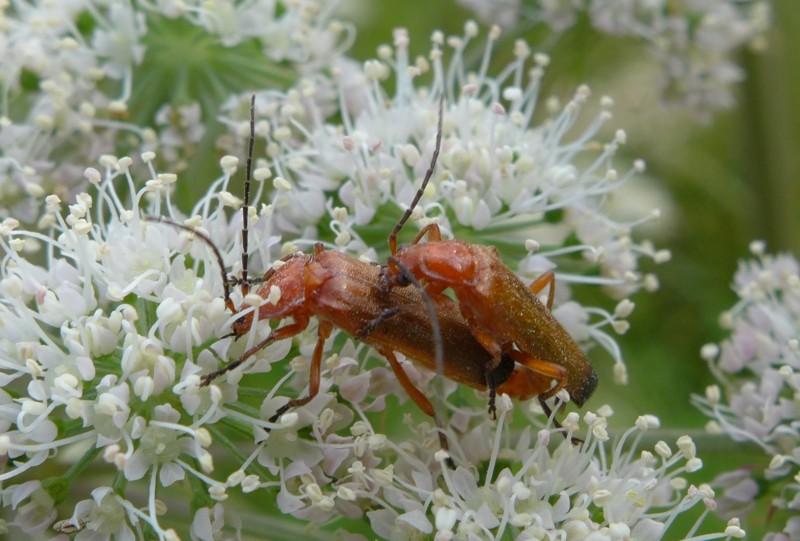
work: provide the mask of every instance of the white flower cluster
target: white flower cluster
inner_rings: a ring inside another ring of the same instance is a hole
[[[287,478],[281,481],[277,504],[285,512],[307,520],[321,520],[337,516],[358,517],[365,513],[375,534],[386,539],[410,540],[429,535],[438,540],[461,539],[580,539],[599,541],[622,539],[720,539],[743,538],[745,534],[733,518],[723,533],[694,536],[705,515],[715,507],[712,490],[706,485],[691,486],[683,476],[701,468],[692,440],[687,435],[676,440],[677,453],[665,441],[659,441],[652,451],[638,449],[642,434],[659,426],[657,418],[644,415],[611,446],[605,417],[589,412],[584,415],[585,429],[574,412],[567,416],[568,437],[586,429],[586,440],[575,447],[549,426],[534,432],[529,427],[511,437],[505,421],[512,404],[503,400],[497,424],[484,418],[476,424],[466,422],[476,411],[455,409],[452,432],[461,432],[460,424],[470,429],[458,439],[471,466],[449,469],[445,464],[446,452],[435,450],[435,439],[420,431],[420,439],[399,443],[379,433],[365,420],[352,424],[350,438],[331,434],[331,421],[337,416],[329,408],[308,419],[321,447],[314,455],[309,448],[301,449],[302,457],[289,454],[289,446],[282,440],[264,450],[282,459]],[[671,530],[674,519],[698,505],[705,509],[687,533]],[[367,538],[339,530],[340,538],[360,541]]]
[[[324,521],[339,517],[368,517],[377,535],[395,538],[433,533],[442,540],[461,534],[498,538],[513,530],[525,538],[565,532],[599,540],[634,534],[656,539],[664,536],[673,517],[702,502],[713,508],[709,488],[688,486],[680,475],[700,468],[691,440],[681,438],[677,455],[664,442],[637,456],[627,444],[631,435],[657,426],[657,421],[646,416],[606,454],[606,418],[588,412],[584,417],[589,429],[584,443],[575,448],[549,427],[515,436],[513,445],[501,436],[511,404],[502,399],[498,424],[486,417],[483,402],[477,408],[454,408],[449,429],[459,464],[489,464],[485,478],[473,467],[439,468],[444,459],[429,425],[419,424],[408,439],[386,437],[371,425],[365,412],[380,411],[399,388],[387,367],[362,368],[364,345],[349,341],[327,360],[323,392],[307,406],[285,414],[267,438],[264,419],[275,412],[280,383],[252,406],[237,397],[257,392],[232,380],[201,389],[198,373],[217,363],[212,354],[229,356],[230,341],[213,339],[230,324],[222,300],[210,294],[221,287],[215,261],[204,254],[208,248],[167,225],[144,221],[142,209],[176,218],[168,196],[175,175],[156,173],[150,164],[151,181],[138,190],[131,174],[132,160],[104,157],[105,174],[89,168],[85,176],[98,190],[94,198],[82,193],[63,217],[57,197],[50,195],[41,225],[50,235],[23,230],[12,220],[3,221],[0,242],[4,250],[0,338],[2,365],[0,452],[10,460],[2,475],[2,502],[15,511],[13,526],[33,535],[51,526],[82,539],[179,538],[176,529],[161,525],[169,506],[157,496],[189,475],[201,490],[203,505],[196,505],[191,534],[193,539],[211,539],[226,521],[223,503],[231,491],[276,490],[279,510],[305,520]],[[215,459],[208,449],[234,425],[256,436],[250,453],[226,479],[214,479]],[[77,489],[72,486],[77,478],[97,480],[89,498],[75,503],[71,516],[58,518],[54,505]],[[224,197],[211,194],[197,205],[195,223],[219,223]],[[64,454],[77,457],[58,476],[41,480],[12,483],[50,465]],[[228,156],[221,161],[225,172],[214,189],[224,195],[236,161]],[[224,239],[226,227],[215,227],[215,239],[226,254],[234,251],[235,233]],[[274,362],[287,356],[288,341],[266,349],[261,358]],[[569,437],[580,430],[576,413],[563,420]],[[404,366],[416,384],[425,389],[430,377]],[[302,356],[291,361],[301,383],[307,378]],[[38,251],[47,257],[45,265],[34,264],[26,254]],[[121,188],[133,193],[133,204],[122,204]],[[327,389],[336,384],[342,398],[338,403]],[[739,537],[737,524],[731,523],[725,535]],[[499,459],[514,465],[494,473]],[[136,504],[139,480],[145,498]],[[300,355],[308,355],[310,343],[300,346]],[[149,165],[155,156],[147,152],[142,158]],[[530,410],[531,423],[542,423]],[[605,520],[594,519],[600,509]]]
[[[766,255],[764,243],[756,241],[750,245],[755,259],[742,261],[734,279],[734,288],[739,298],[735,306],[721,316],[723,324],[732,334],[718,346],[712,343],[703,348],[702,355],[708,362],[719,383],[708,388],[704,397],[695,397],[695,402],[710,419],[708,429],[713,433],[724,433],[736,442],[748,442],[759,446],[770,458],[769,465],[763,473],[771,487],[772,507],[786,511],[790,514],[782,531],[769,538],[775,541],[800,539],[800,393],[800,264],[792,255]],[[722,476],[717,482],[726,490],[719,509],[724,513],[743,513],[753,508],[759,489],[750,472],[742,470]]]
[[[448,419],[446,430],[457,468],[449,471],[434,428],[405,414],[400,427],[385,422],[404,394],[396,377],[374,350],[339,333],[326,342],[320,392],[313,401],[268,422],[285,400],[307,394],[309,362],[317,340],[315,322],[295,340],[281,340],[261,350],[247,365],[203,387],[200,377],[239,357],[278,323],[262,321],[239,341],[230,337],[233,316],[220,295],[227,280],[218,263],[236,275],[241,264],[239,212],[230,220],[225,211],[243,203],[228,187],[239,161],[228,155],[219,160],[223,173],[185,219],[173,203],[176,175],[156,171],[154,152],[143,152],[141,162],[105,155],[82,175],[95,191],[78,194],[65,210],[58,195],[49,195],[36,229],[9,217],[0,223],[0,458],[0,502],[13,512],[1,527],[38,535],[51,527],[78,540],[211,538],[265,533],[241,518],[253,502],[275,501],[278,510],[303,521],[342,523],[367,518],[376,535],[394,538],[502,538],[513,532],[521,539],[670,537],[674,518],[699,504],[713,509],[712,490],[683,478],[702,466],[688,437],[641,452],[637,435],[658,425],[646,416],[612,445],[607,432],[608,409],[583,415],[568,413],[560,430],[535,407],[523,409],[527,429],[517,434],[506,422],[513,407],[505,396],[498,398],[499,421],[488,418],[485,398],[466,396],[448,381],[438,399]],[[618,173],[612,162],[626,135],[620,131],[598,144],[601,126],[609,119],[610,99],[586,128],[574,127],[590,93],[583,87],[563,106],[550,99],[543,114],[537,111],[539,86],[546,60],[518,41],[513,62],[491,75],[488,68],[499,31],[492,28],[478,71],[467,71],[463,58],[478,29],[471,22],[461,37],[434,36],[429,58],[409,59],[407,34],[398,30],[394,43],[362,68],[312,76],[287,93],[259,93],[256,132],[266,140],[266,160],[253,171],[257,202],[271,180],[270,204],[248,209],[253,269],[265,270],[281,255],[326,237],[325,218],[333,231],[328,245],[384,262],[386,237],[431,161],[440,94],[445,98],[443,149],[435,177],[415,218],[418,225],[435,218],[447,235],[497,246],[520,259],[519,270],[527,279],[556,266],[561,282],[599,284],[621,297],[656,283],[637,269],[642,256],[663,262],[670,256],[630,237],[635,223],[619,223],[604,214],[603,198],[624,185],[642,166]],[[580,343],[599,343],[616,358],[618,378],[625,379],[624,365],[611,333],[624,333],[634,304],[624,297],[612,312],[567,301],[569,288],[559,287],[556,314]],[[431,374],[402,361],[410,380],[428,396],[438,393]],[[696,535],[697,526],[679,534],[691,540],[742,537],[744,533],[733,519],[724,533]],[[231,295],[236,307],[277,301],[241,294]],[[158,220],[159,216],[187,224],[204,238]],[[239,131],[238,100],[230,101],[230,124]],[[196,113],[190,107],[177,112],[190,128]],[[392,74],[396,95],[389,99],[382,85]],[[144,186],[134,180],[137,166],[148,169]],[[158,2],[163,9],[185,7],[185,3]],[[416,77],[431,77],[431,85],[415,86]],[[586,440],[576,447],[568,443],[573,434]]]
[[[160,136],[155,133],[152,117],[142,120],[140,125],[128,120],[128,104],[134,93],[134,84],[149,85],[148,92],[154,92],[153,75],[138,71],[143,64],[159,65],[150,55],[165,55],[190,71],[181,40],[170,42],[171,32],[196,33],[192,52],[198,55],[215,47],[230,48],[250,39],[259,44],[267,58],[305,70],[327,63],[349,45],[348,28],[330,21],[335,1],[317,0],[288,1],[208,2],[201,0],[175,0],[111,2],[99,0],[41,1],[0,2],[0,161],[0,214],[30,221],[36,210],[26,195],[41,196],[56,190],[65,199],[86,186],[78,180],[86,163],[93,163],[100,155],[118,150],[118,145],[141,149],[153,148]],[[181,144],[196,142],[199,123],[183,112],[177,125],[187,132],[181,134]],[[160,147],[176,146],[175,130],[166,129]],[[163,109],[158,124],[163,124],[171,109]],[[177,71],[161,66],[167,77]],[[185,26],[167,31],[168,24]],[[199,65],[210,59],[197,57]],[[224,87],[221,74],[216,84]]]
[[[646,42],[653,56],[662,67],[662,90],[664,99],[706,114],[734,105],[733,85],[744,79],[744,70],[736,63],[735,54],[743,46],[763,49],[765,35],[771,24],[771,7],[768,1],[741,2],[728,0],[714,0],[674,3],[663,0],[630,0],[536,1],[504,0],[500,2],[481,0],[459,0],[484,20],[507,27],[517,25],[520,18],[547,25],[558,33],[575,25],[580,15],[585,12],[595,30],[617,36],[631,37]]]
[[[446,402],[451,418],[447,429],[459,467],[450,471],[431,426],[406,420],[405,437],[389,437],[376,429],[367,413],[381,411],[400,386],[387,367],[364,363],[368,348],[349,339],[326,359],[322,392],[309,404],[283,415],[275,425],[264,422],[283,400],[285,377],[266,392],[234,377],[200,388],[198,373],[216,365],[218,356],[237,357],[232,341],[214,339],[230,325],[222,300],[209,294],[220,288],[215,260],[205,254],[208,247],[170,226],[143,220],[143,210],[176,218],[167,194],[175,176],[154,172],[144,188],[137,189],[131,174],[132,160],[105,157],[105,174],[89,168],[85,176],[98,188],[95,198],[83,193],[63,217],[56,197],[49,197],[42,225],[50,235],[23,230],[11,219],[2,223],[0,245],[4,248],[0,338],[2,390],[0,394],[0,452],[9,462],[1,475],[1,501],[15,512],[11,526],[33,535],[50,527],[81,540],[154,538],[172,540],[180,538],[172,506],[158,496],[172,486],[192,490],[193,514],[188,532],[192,539],[215,540],[225,524],[240,524],[234,508],[223,504],[231,495],[243,498],[259,491],[275,492],[277,509],[307,522],[367,518],[376,535],[397,540],[433,534],[436,539],[500,539],[512,533],[519,539],[556,539],[564,536],[599,541],[630,537],[656,539],[667,537],[674,519],[699,504],[705,509],[697,524],[715,504],[708,486],[692,486],[684,477],[703,466],[689,437],[678,438],[674,449],[662,440],[650,451],[638,451],[640,435],[659,426],[657,418],[643,416],[611,446],[607,429],[608,406],[601,413],[568,414],[563,422],[566,437],[542,419],[538,407],[525,409],[527,429],[514,434],[508,422],[513,403],[501,396],[497,422],[488,418],[483,401],[475,407]],[[211,194],[198,204],[193,224],[217,223],[227,196]],[[289,363],[301,390],[308,378],[305,362],[314,341],[301,341],[299,354]],[[235,456],[234,469],[223,478],[214,477],[221,453],[212,456],[212,441]],[[286,341],[265,349],[256,372],[287,356],[290,344]],[[723,533],[693,537],[697,525],[682,537],[699,540],[741,538],[745,534],[733,519]],[[55,505],[88,485],[92,491],[72,506],[71,515],[59,516]],[[431,377],[405,362],[404,368],[416,385],[429,393]],[[217,188],[224,195],[236,161],[226,156]],[[224,253],[234,252],[235,233],[224,239],[225,227],[214,236]],[[25,255],[37,249],[47,257],[46,265],[35,264]],[[40,471],[60,471],[52,477],[15,483]],[[121,189],[131,189],[133,204],[122,204]],[[579,446],[569,443],[574,434],[586,438]],[[364,538],[339,531],[342,539]],[[448,384],[445,400],[457,385]]]

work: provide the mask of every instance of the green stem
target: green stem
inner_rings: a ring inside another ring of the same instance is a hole
[[[87,450],[81,458],[76,462],[72,464],[62,476],[65,479],[69,482],[74,481],[98,455],[102,452],[103,448],[95,446]]]
[[[248,457],[238,449],[237,445],[214,426],[209,426],[208,428],[212,434],[214,442],[226,449],[242,464]],[[251,472],[263,479],[271,478],[273,476],[254,461],[248,465],[247,471]]]

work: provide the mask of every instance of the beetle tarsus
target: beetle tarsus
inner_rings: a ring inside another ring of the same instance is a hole
[[[397,315],[400,311],[400,307],[393,307],[385,310],[381,315],[374,319],[356,333],[355,337],[362,340],[370,335],[380,324]]]

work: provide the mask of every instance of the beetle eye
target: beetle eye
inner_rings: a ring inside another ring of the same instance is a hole
[[[405,272],[400,272],[396,277],[396,281],[398,285],[402,287],[407,286],[412,282],[409,278],[408,274]]]

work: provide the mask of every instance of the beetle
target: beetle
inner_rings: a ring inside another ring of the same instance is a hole
[[[382,270],[380,280],[385,291],[406,287],[417,281],[437,305],[453,302],[443,292],[450,289],[458,302],[459,308],[476,340],[491,354],[492,360],[486,368],[487,375],[500,363],[504,354],[526,368],[554,381],[553,385],[539,393],[539,402],[549,417],[551,412],[545,401],[564,388],[578,406],[582,406],[595,390],[598,380],[596,373],[583,352],[566,330],[551,313],[555,292],[555,275],[547,271],[527,286],[502,261],[495,247],[469,243],[455,239],[443,240],[437,223],[428,224],[416,236],[410,245],[397,248],[397,237],[418,203],[431,177],[426,175],[412,202],[390,235],[389,242],[391,256]],[[537,294],[549,286],[547,306],[538,299]],[[427,242],[421,242],[427,236]]]
[[[530,370],[557,382],[539,395],[541,402],[551,397],[564,387],[577,406],[582,406],[597,387],[597,375],[581,349],[551,313],[555,280],[552,272],[544,273],[528,287],[503,263],[494,247],[473,244],[457,240],[442,240],[437,225],[431,224],[423,230],[430,242],[413,244],[402,248],[389,260],[380,279],[388,291],[409,285],[408,272],[417,278],[436,304],[451,301],[442,292],[449,288],[458,300],[459,308],[474,337],[492,357],[488,371],[498,364],[504,353]],[[538,298],[537,294],[549,285],[549,293],[546,307]],[[400,272],[398,262],[406,267],[407,271]]]

